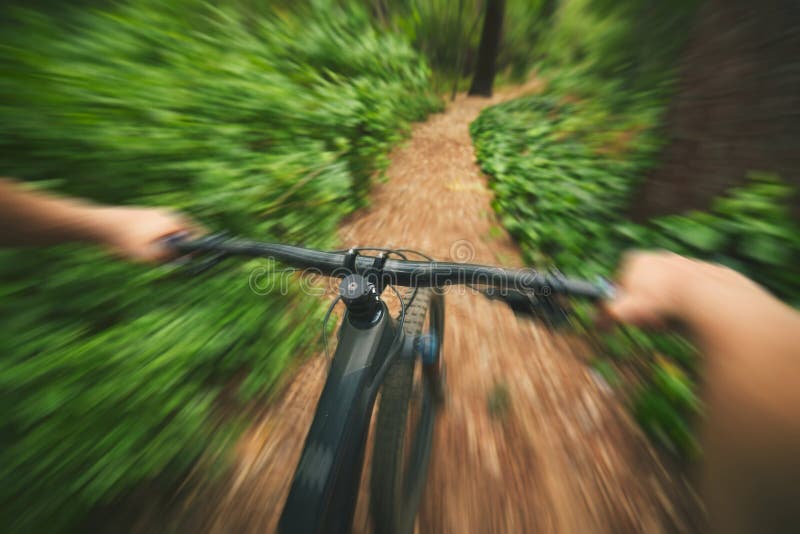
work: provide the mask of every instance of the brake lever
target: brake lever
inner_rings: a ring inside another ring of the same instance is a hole
[[[495,288],[489,288],[478,291],[490,300],[497,300],[509,307],[516,316],[528,319],[543,321],[550,327],[557,328],[562,326],[568,322],[569,316],[568,310],[552,296],[539,296],[532,293],[528,294],[517,290],[506,290],[502,291]]]

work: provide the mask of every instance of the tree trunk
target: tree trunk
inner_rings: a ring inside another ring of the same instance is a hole
[[[663,129],[668,143],[659,155],[659,164],[645,176],[633,198],[629,212],[636,221],[645,221],[652,217],[683,213],[691,209],[706,210],[713,206],[714,199],[745,183],[747,171],[754,170],[775,173],[797,189],[790,207],[796,220],[800,220],[800,82],[800,15],[796,0],[784,0],[770,3],[770,9],[761,10],[756,3],[709,0],[698,11],[679,66],[679,75]]]
[[[497,57],[500,43],[505,4],[505,0],[487,0],[483,26],[475,73],[469,92],[470,95],[478,95],[488,97],[492,97],[492,89],[495,73]]]
[[[461,31],[464,0],[459,0],[458,15],[456,26],[457,30],[459,33],[459,39],[456,57],[455,73],[451,97],[451,101],[455,100],[458,88],[458,84],[461,76],[461,71],[462,67],[461,60],[464,45],[461,38]]]

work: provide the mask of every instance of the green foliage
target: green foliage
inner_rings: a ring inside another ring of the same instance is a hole
[[[480,39],[484,2],[480,0],[401,0],[388,3],[390,13],[385,26],[396,28],[406,35],[416,48],[427,57],[436,74],[436,79],[448,83],[437,88],[446,91],[451,87],[453,77],[468,77],[473,68]],[[497,60],[497,71],[506,74],[513,80],[523,80],[537,59],[534,46],[550,22],[555,2],[551,0],[507,0],[503,24],[502,41]]]
[[[487,109],[470,127],[482,169],[493,177],[492,186],[495,191],[495,206],[512,235],[523,245],[523,255],[533,264],[578,267],[577,274],[595,274],[614,260],[615,249],[607,247],[594,255],[597,259],[585,258],[584,251],[611,241],[615,228],[607,222],[620,220],[636,176],[648,162],[646,157],[622,158],[608,152],[627,149],[613,146],[613,140],[626,133],[627,124],[587,103],[574,103],[548,94],[519,99]],[[591,128],[597,124],[613,124],[612,129],[601,133]],[[586,116],[578,111],[587,109]],[[580,263],[573,258],[584,258]]]
[[[553,25],[537,43],[534,55],[542,59],[537,68],[548,78],[548,90],[544,95],[524,98],[485,110],[471,128],[480,164],[492,177],[496,208],[506,226],[521,245],[527,261],[582,276],[611,275],[621,253],[628,248],[662,248],[729,265],[756,280],[784,299],[800,305],[800,284],[795,267],[800,260],[800,229],[790,214],[793,189],[767,173],[751,173],[745,184],[716,201],[709,210],[659,218],[642,225],[625,219],[634,188],[652,165],[662,143],[657,130],[675,79],[676,61],[700,1],[656,2],[645,0],[571,0],[560,2]],[[628,327],[618,333],[602,336],[606,354],[615,365],[634,367],[644,381],[634,394],[633,411],[645,430],[676,452],[693,457],[698,451],[689,421],[701,408],[694,394],[697,358],[693,347],[677,335],[648,335]],[[587,307],[577,306],[584,330],[591,329]],[[608,365],[596,363],[597,370],[608,374]]]
[[[800,305],[800,282],[793,267],[800,263],[800,226],[790,213],[795,192],[793,188],[773,174],[762,172],[748,173],[747,183],[730,191],[727,195],[716,199],[708,212],[693,212],[683,215],[661,217],[652,221],[652,226],[642,233],[639,244],[646,242],[681,253],[727,265],[754,279],[780,297],[796,305]]]
[[[678,54],[687,35],[700,0],[677,0],[669,2],[655,2],[648,0],[571,0],[560,2],[554,24],[538,46],[545,66],[556,77],[578,78],[582,83],[605,84],[609,88],[607,104],[626,105],[634,95],[664,96],[674,78],[674,68]]]
[[[633,408],[634,415],[639,423],[647,432],[651,436],[676,454],[691,458],[695,458],[700,451],[692,430],[685,413],[674,406],[661,390],[650,387],[642,387],[637,396]]]
[[[654,131],[658,114],[651,109],[631,107],[627,114],[612,113],[606,99],[585,100],[562,92],[557,85],[542,95],[522,98],[485,110],[471,126],[479,164],[492,178],[496,208],[504,225],[521,245],[526,260],[538,266],[555,266],[567,273],[585,276],[611,276],[622,252],[629,248],[660,248],[729,265],[761,283],[783,299],[800,305],[800,280],[796,275],[796,266],[800,260],[800,229],[790,212],[794,189],[768,173],[751,172],[745,184],[714,202],[709,211],[656,218],[641,226],[626,219],[625,214],[633,189],[653,161],[659,142]],[[696,361],[694,348],[677,336],[648,336],[632,328],[604,338],[607,353],[620,362],[655,353],[669,358],[649,367],[648,385],[638,393],[633,409],[645,428],[668,446],[687,455],[696,455],[697,448],[687,420],[700,409],[693,392]]]
[[[46,11],[6,7],[0,87],[0,146],[5,174],[36,182],[37,186],[107,202],[169,206],[187,211],[211,229],[224,229],[258,238],[323,246],[331,244],[338,221],[363,201],[370,176],[384,165],[387,149],[405,135],[409,124],[441,106],[428,92],[429,69],[402,37],[375,30],[366,11],[319,0],[312,9],[295,6],[266,11],[244,2],[219,7],[199,0],[130,0],[77,9],[62,5]],[[0,259],[2,358],[0,362],[0,476],[2,481],[0,521],[7,531],[58,530],[79,521],[88,508],[157,475],[171,481],[185,471],[205,449],[220,447],[229,437],[236,420],[217,421],[213,414],[223,404],[236,414],[246,400],[266,392],[292,357],[313,352],[321,316],[318,302],[290,285],[288,294],[255,295],[247,281],[257,264],[239,265],[194,280],[173,276],[169,268],[154,269],[123,264],[83,246],[54,249],[5,251]]]

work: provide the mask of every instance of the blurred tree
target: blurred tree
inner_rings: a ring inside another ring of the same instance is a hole
[[[454,77],[451,95],[451,101],[455,100],[458,88],[458,83],[459,79],[458,75],[463,66],[461,65],[462,47],[459,42],[457,49],[456,62],[455,69],[456,67],[456,76]],[[458,13],[458,17],[456,27],[460,29],[462,24],[464,5],[464,0],[459,0]]]
[[[505,0],[488,0],[486,4],[484,20],[475,73],[469,92],[470,95],[479,95],[488,97],[492,96],[492,89],[496,68],[496,63],[502,31],[503,18],[505,9]]]
[[[374,0],[371,4],[372,12],[373,16],[380,22],[382,26],[387,27],[390,13],[389,8],[385,0]]]

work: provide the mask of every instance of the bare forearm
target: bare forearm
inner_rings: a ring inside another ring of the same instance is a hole
[[[781,524],[794,524],[790,518],[782,515],[794,508],[785,506],[786,501],[796,498],[795,482],[800,476],[800,466],[795,458],[800,447],[800,418],[797,410],[800,403],[800,314],[748,280],[730,271],[718,274],[722,279],[704,276],[698,285],[691,288],[683,318],[694,334],[705,357],[705,396],[708,416],[703,436],[708,504],[718,531],[733,532],[777,531]]]
[[[102,240],[102,230],[103,207],[80,200],[64,198],[28,190],[19,184],[7,179],[0,179],[0,245],[6,246],[55,244],[63,242],[74,241],[98,242]]]
[[[796,387],[800,379],[800,313],[773,297],[762,288],[735,272],[714,267],[717,271],[703,273],[684,287],[683,307],[676,313],[687,325],[700,345],[706,360],[706,372],[714,395],[713,386],[723,389],[717,394],[723,401],[746,395],[748,406],[762,410],[762,414],[752,424],[774,424],[777,419],[782,420],[782,431],[788,430],[792,425],[800,429],[800,417],[796,417],[796,407],[800,405],[800,388]]]
[[[6,179],[0,179],[0,246],[37,245],[49,245],[72,241],[80,241],[100,244],[115,254],[131,260],[151,262],[169,259],[174,254],[163,245],[163,237],[179,233],[195,233],[200,231],[196,225],[177,214],[158,208],[126,207],[97,205],[83,200],[61,197],[27,190],[21,185]]]

